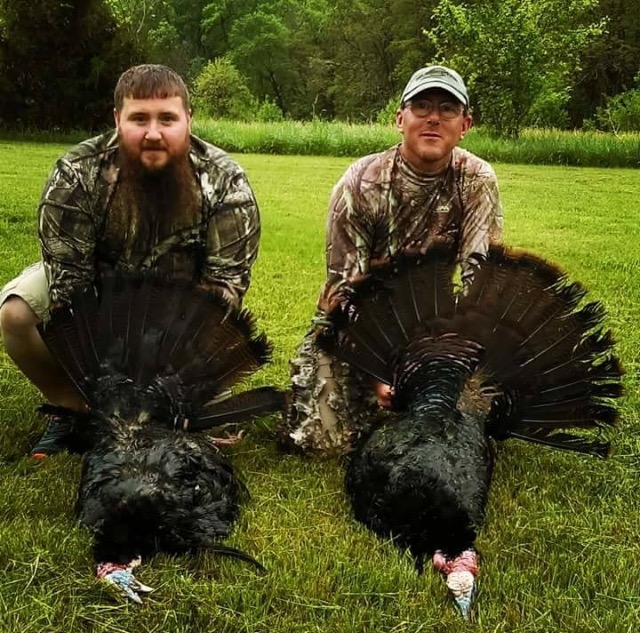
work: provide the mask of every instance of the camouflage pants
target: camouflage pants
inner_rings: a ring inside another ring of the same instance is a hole
[[[370,428],[379,411],[371,379],[355,369],[320,350],[315,344],[313,338],[314,330],[310,329],[298,349],[297,357],[291,361],[292,398],[282,429],[281,441],[290,448],[321,451],[330,454],[339,454],[349,451],[354,440]]]

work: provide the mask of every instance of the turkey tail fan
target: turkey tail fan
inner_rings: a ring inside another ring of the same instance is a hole
[[[147,382],[161,369],[158,365],[156,352],[166,313],[167,292],[171,288],[154,277],[146,277],[139,273],[109,273],[99,275],[95,285],[73,292],[69,303],[52,310],[50,320],[38,326],[43,340],[78,390],[88,400],[92,383],[101,375],[121,373],[142,385]]]
[[[145,384],[165,368],[169,371],[174,371],[193,361],[197,350],[205,349],[203,331],[206,324],[211,332],[220,327],[230,306],[219,291],[200,289],[185,281],[168,280],[151,273],[127,273],[109,274],[100,279],[100,288],[105,300],[101,302],[100,320],[112,340],[117,342],[111,355],[116,365],[115,369],[125,374],[136,383]],[[212,347],[217,340],[211,336],[207,344]]]
[[[234,384],[242,378],[254,372],[270,360],[272,349],[265,335],[257,333],[255,320],[247,309],[234,310],[220,293],[206,293],[196,300],[185,295],[163,336],[159,352],[162,363],[172,367],[183,385],[189,389],[190,397],[199,398],[198,393],[205,392],[205,397],[212,397],[207,392],[214,382],[220,390]]]
[[[242,379],[254,372],[271,359],[272,347],[264,334],[257,335],[253,330],[247,330],[243,337],[238,337],[238,332],[243,330],[248,321],[243,318],[235,324],[241,329],[229,333],[228,340],[220,340],[216,350],[201,350],[199,357],[186,364],[176,374],[176,378],[183,387],[185,395],[195,403],[199,403],[210,398],[211,390],[215,388],[219,392],[235,384]],[[248,316],[248,312],[243,312],[242,317]],[[201,342],[206,345],[206,340]]]
[[[271,345],[264,334],[258,334],[255,321],[249,311],[234,309],[217,289],[205,290],[183,281],[168,280],[152,273],[110,273],[99,276],[94,287],[73,293],[69,305],[53,309],[50,321],[39,328],[44,340],[73,383],[89,402],[91,388],[99,377],[117,374],[144,388],[158,381],[167,385],[170,395],[191,398],[191,404],[196,407],[212,399],[222,391],[258,369],[271,358]]]
[[[97,282],[100,299],[100,307],[97,318],[100,335],[110,343],[104,355],[110,366],[111,371],[122,373],[137,384],[147,384],[161,368],[165,367],[159,357],[157,352],[163,332],[170,317],[170,311],[175,295],[184,292],[179,285],[165,281],[156,276],[139,272],[115,273],[110,272],[102,275]]]
[[[453,290],[453,273],[456,266],[454,254],[448,247],[437,245],[424,254],[398,256],[390,265],[373,266],[370,273],[350,283],[341,294],[338,305],[328,313],[329,326],[319,330],[316,341],[320,347],[355,366],[380,381],[390,384],[393,380],[392,365],[398,350],[406,347],[416,331],[423,331],[439,318],[450,318],[455,312],[455,298]]]
[[[612,401],[622,395],[622,368],[614,353],[614,342],[610,331],[604,331],[605,310],[599,302],[583,303],[587,291],[581,284],[570,281],[565,273],[557,266],[533,254],[493,245],[485,256],[473,255],[470,259],[469,283],[460,293],[455,291],[452,279],[455,269],[453,247],[437,246],[420,255],[403,255],[387,264],[373,268],[365,278],[353,281],[341,294],[338,306],[328,313],[328,324],[317,334],[317,345],[382,381],[398,387],[397,379],[411,367],[416,370],[431,357],[422,355],[415,341],[457,333],[459,341],[476,342],[483,350],[477,373],[483,380],[482,395],[489,395],[494,401],[487,423],[489,432],[496,438],[516,437],[560,448],[602,455],[606,450],[606,443],[559,431],[564,428],[598,429],[613,425],[618,415]],[[453,351],[448,356],[450,363],[473,357],[472,349]],[[440,355],[440,366],[448,355]]]
[[[88,401],[86,381],[87,375],[96,375],[100,372],[101,357],[103,350],[100,344],[96,322],[92,316],[96,314],[98,309],[98,301],[94,287],[89,287],[76,292],[72,306],[63,306],[52,311],[50,320],[38,325],[39,332],[45,343],[79,393]]]
[[[205,404],[195,412],[192,419],[188,421],[188,430],[197,431],[234,423],[280,411],[284,411],[286,402],[286,393],[272,387],[262,387],[242,392],[221,400]]]
[[[560,269],[536,256],[500,247],[492,247],[486,258],[477,258],[474,267],[473,280],[467,294],[459,299],[460,328],[467,336],[471,335],[486,348],[482,369],[503,392],[507,407],[498,402],[489,421],[490,434],[500,438],[514,437],[570,450],[604,455],[608,445],[599,441],[560,432],[563,428],[595,429],[613,425],[618,417],[611,400],[622,395],[622,369],[618,360],[613,354],[614,342],[610,332],[602,330],[606,314],[602,304],[594,302],[579,306],[587,292],[579,283],[571,283]]]
[[[138,384],[147,384],[158,370],[157,351],[165,315],[163,307],[167,298],[163,286],[145,276],[131,284],[127,284],[126,298],[125,303],[127,307],[127,318],[124,322],[126,328],[123,339],[123,357],[122,362],[128,376],[132,381]]]
[[[374,343],[380,335],[389,340],[389,346],[394,349],[407,343],[418,325],[440,317],[451,317],[455,308],[452,277],[456,264],[450,248],[438,244],[424,254],[397,256],[390,265],[372,267],[371,273],[350,285],[354,295],[352,302],[359,320],[360,334],[368,333]]]
[[[378,350],[376,345],[370,346],[360,340],[357,326],[349,325],[346,319],[342,320],[340,315],[334,311],[328,317],[336,317],[336,325],[324,326],[316,333],[315,340],[318,347],[356,368],[375,379],[386,384],[391,384],[393,380],[392,353],[389,349],[387,354],[382,353]]]
[[[165,327],[158,352],[158,357],[163,364],[179,369],[193,360],[193,349],[197,347],[201,332],[207,319],[219,326],[223,321],[228,305],[221,295],[215,295],[215,299],[209,302],[203,293],[194,293],[184,288],[173,297],[174,307]]]

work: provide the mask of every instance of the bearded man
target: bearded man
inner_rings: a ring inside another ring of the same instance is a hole
[[[167,277],[184,279],[206,287],[219,287],[231,303],[239,307],[250,282],[250,272],[257,255],[260,235],[260,218],[255,196],[243,170],[222,150],[192,135],[189,92],[180,76],[166,66],[146,64],[130,68],[121,75],[114,92],[115,131],[82,142],[58,160],[45,187],[38,208],[38,227],[42,261],[30,266],[0,291],[0,327],[6,352],[50,404],[78,410],[86,405],[43,343],[36,326],[47,319],[50,309],[68,301],[73,290],[90,285],[102,270],[153,270]],[[32,457],[44,457],[63,450],[70,423],[65,417],[49,416],[46,432],[31,452]]]

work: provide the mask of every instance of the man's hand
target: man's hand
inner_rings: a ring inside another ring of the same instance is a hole
[[[393,404],[394,391],[392,387],[388,384],[377,381],[374,383],[374,387],[376,394],[377,400],[380,407],[385,408],[391,408]]]

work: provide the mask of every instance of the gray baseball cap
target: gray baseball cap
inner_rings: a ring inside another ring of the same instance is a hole
[[[466,87],[462,78],[456,71],[443,66],[439,66],[435,65],[422,68],[415,72],[410,79],[404,89],[401,99],[401,105],[419,93],[432,88],[440,88],[450,93],[467,108],[469,107],[469,99]]]

